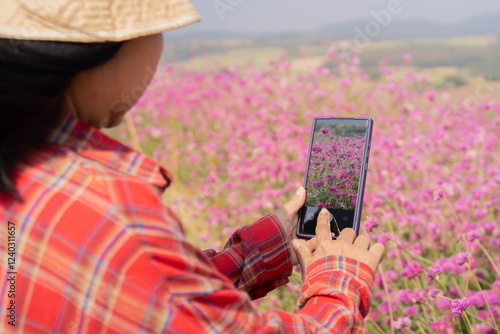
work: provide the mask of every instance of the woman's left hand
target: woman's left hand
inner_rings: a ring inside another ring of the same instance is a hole
[[[302,186],[297,189],[295,194],[292,199],[280,208],[273,213],[273,214],[277,216],[284,228],[287,240],[290,245],[293,267],[299,263],[297,257],[295,253],[291,247],[291,243],[293,239],[297,238],[296,234],[298,219],[298,211],[303,205],[305,201],[305,190]],[[307,241],[306,245],[310,248],[311,252],[315,250],[315,246],[316,238]]]

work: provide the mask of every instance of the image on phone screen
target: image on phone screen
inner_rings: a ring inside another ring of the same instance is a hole
[[[326,208],[330,213],[330,221],[331,231],[337,237],[344,228],[349,227],[359,231],[359,223],[369,150],[369,143],[371,136],[372,119],[315,118],[305,179],[306,197],[305,203],[299,214],[299,221],[298,232],[299,236],[314,236],[318,215],[322,208]]]

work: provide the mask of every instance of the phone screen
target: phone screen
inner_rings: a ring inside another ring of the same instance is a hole
[[[370,144],[373,120],[367,118],[315,118],[314,121],[305,179],[306,197],[305,203],[299,212],[299,221],[297,233],[299,237],[314,237],[318,214],[322,208],[327,208],[330,213],[330,221],[331,231],[337,237],[344,228],[349,227],[355,229],[359,234],[359,226]]]

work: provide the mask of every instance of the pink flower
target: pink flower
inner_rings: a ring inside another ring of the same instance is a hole
[[[476,231],[473,231],[469,233],[466,238],[467,238],[468,241],[473,241],[481,237],[481,233],[480,233]]]
[[[440,290],[433,288],[431,288],[428,293],[429,294],[429,298],[434,301],[439,293],[441,292]]]
[[[483,208],[478,209],[474,210],[474,215],[476,218],[477,219],[481,219],[487,216],[487,209]]]
[[[438,263],[437,265],[428,267],[427,271],[425,275],[426,279],[431,282],[440,274],[442,269],[440,265]]]
[[[419,310],[418,306],[409,306],[404,309],[404,314],[409,316],[418,314]]]
[[[435,333],[442,334],[453,334],[454,332],[453,324],[444,319],[433,322],[431,322],[430,327],[433,330],[437,332]]]
[[[426,293],[422,290],[418,288],[413,292],[412,291],[409,295],[409,298],[412,303],[417,304],[423,303],[426,299]]]
[[[394,321],[393,325],[395,329],[401,329],[410,325],[411,323],[410,318],[408,317],[404,317],[402,318],[398,318],[398,319]]]
[[[451,310],[454,315],[458,317],[462,315],[462,313],[466,310],[470,303],[468,299],[464,297],[464,298],[456,300],[453,300],[451,303]]]
[[[484,305],[484,300],[481,294],[480,293],[472,294],[472,292],[469,292],[469,298],[470,306],[473,307],[482,308]],[[491,305],[490,301],[489,304]]]
[[[399,301],[403,303],[410,304],[412,303],[411,298],[412,290],[399,290],[399,291],[396,296],[396,297]]]
[[[409,278],[412,278],[417,276],[424,271],[422,266],[416,262],[412,262],[401,271],[401,276]]]
[[[446,310],[450,308],[451,306],[451,301],[445,298],[437,298],[436,303],[437,308],[442,310]]]
[[[465,252],[461,252],[457,254],[455,262],[458,265],[462,265],[467,262],[470,257],[469,253]]]
[[[437,190],[434,194],[434,198],[433,196],[434,201],[438,201],[439,200],[443,197],[444,193],[444,191],[440,189],[441,190]]]
[[[329,129],[325,128],[323,128],[322,131],[323,134],[328,134],[330,132]]]
[[[424,96],[432,102],[433,101],[434,101],[436,95],[436,91],[434,90],[429,90],[424,93]]]
[[[372,232],[373,229],[378,227],[378,220],[375,216],[371,217],[368,216],[366,221],[365,226],[364,226],[367,231]]]

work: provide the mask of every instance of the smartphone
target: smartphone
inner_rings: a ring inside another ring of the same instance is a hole
[[[315,117],[313,123],[304,182],[306,193],[305,205],[298,212],[299,217],[297,229],[297,236],[303,238],[314,238],[318,215],[322,208],[327,208],[330,214],[330,225],[336,239],[344,228],[353,228],[358,236],[369,155],[373,123],[372,118]]]

